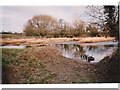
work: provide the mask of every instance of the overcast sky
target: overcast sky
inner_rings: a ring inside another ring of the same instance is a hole
[[[79,17],[79,19],[84,20],[82,21],[87,21],[89,17],[86,15],[85,10],[86,12],[86,7],[84,6],[3,6],[5,7],[0,7],[0,18],[1,20],[2,18],[2,23],[0,19],[0,26],[1,28],[2,26],[2,30],[5,31],[20,32],[22,32],[25,26],[25,25],[29,19],[31,19],[33,16],[38,15],[50,15],[57,19],[61,19],[61,18],[70,23],[75,19]],[[1,11],[2,8],[2,13]]]

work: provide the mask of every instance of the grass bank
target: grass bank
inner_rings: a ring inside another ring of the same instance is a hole
[[[2,52],[2,66],[3,70],[2,75],[2,83],[84,83],[93,82],[97,82],[97,80],[94,72],[95,66],[86,62],[79,62],[79,63],[73,60],[63,57],[59,51],[54,47],[46,46],[48,47],[43,47],[29,48],[21,50],[11,49],[13,50],[7,49],[3,49]]]
[[[106,57],[102,60],[96,65],[97,68],[95,72],[97,73],[98,76],[99,74],[98,81],[100,82],[111,83],[115,82],[113,83],[119,83],[120,81],[120,69],[119,65],[120,61],[119,56],[119,50],[115,51],[111,57],[109,56]]]

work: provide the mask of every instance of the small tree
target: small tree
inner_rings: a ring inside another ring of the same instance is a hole
[[[98,30],[95,26],[89,25],[90,26],[86,27],[86,31],[88,32],[89,36],[93,37],[100,36]]]
[[[69,23],[68,23],[62,19],[59,19],[58,22],[58,29],[60,36],[65,37],[67,37],[68,33],[69,35],[70,28]]]
[[[79,36],[85,34],[85,30],[84,25],[85,27],[85,22],[82,21],[78,19],[79,20],[75,20],[73,24],[75,31],[75,36]]]

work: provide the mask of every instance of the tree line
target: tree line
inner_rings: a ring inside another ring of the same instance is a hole
[[[47,15],[37,15],[39,16],[35,16],[30,20],[29,20],[24,30],[24,33],[28,36],[34,36],[49,37],[72,37],[87,36],[101,36],[99,35],[100,31],[99,32],[97,26],[90,24],[87,26],[84,21],[80,20],[81,19],[74,20],[73,24],[71,26],[69,23],[62,19],[57,20],[51,16]]]
[[[28,36],[33,36],[50,37],[72,37],[89,36],[95,37],[98,36],[113,36],[118,37],[118,19],[119,21],[118,12],[116,15],[116,7],[114,6],[103,6],[102,9],[103,9],[102,12],[104,16],[100,15],[97,17],[96,12],[98,9],[96,10],[94,10],[96,8],[91,6],[90,8],[92,12],[93,11],[93,15],[89,14],[91,17],[97,18],[98,18],[98,21],[94,22],[92,22],[89,24],[87,24],[83,21],[79,19],[75,19],[72,24],[69,23],[62,19],[57,20],[53,17],[49,15],[37,15],[33,17],[33,18],[28,21],[24,29],[24,33]],[[100,9],[97,13],[99,13],[101,12]],[[104,18],[104,20],[101,19]],[[102,21],[102,22],[99,21],[103,20]],[[100,26],[101,23],[101,28]]]

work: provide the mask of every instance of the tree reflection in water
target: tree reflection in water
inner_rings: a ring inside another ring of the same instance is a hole
[[[81,54],[85,54],[91,56],[93,56],[95,59],[96,60],[91,62],[98,62],[105,57],[112,54],[113,52],[117,47],[114,45],[87,45],[83,46],[76,44],[55,44],[56,47],[61,50],[62,53],[64,57],[70,58],[78,60],[78,59],[81,60],[83,60],[81,58]]]

